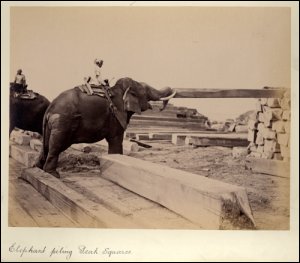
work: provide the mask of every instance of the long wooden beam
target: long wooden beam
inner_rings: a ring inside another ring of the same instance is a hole
[[[222,229],[227,227],[224,225],[225,221],[228,228],[235,227],[236,223],[241,222],[239,218],[243,211],[245,223],[242,227],[252,228],[254,223],[252,212],[249,204],[247,194],[244,188],[232,185],[187,172],[148,162],[127,156],[115,154],[101,156],[100,163],[101,176],[129,190],[160,204],[193,222],[205,229]]]
[[[276,88],[254,89],[229,89],[225,90],[215,89],[195,89],[177,88],[176,91],[177,92],[174,98],[281,98],[287,90],[288,89],[282,88]]]
[[[108,228],[136,228],[136,226],[129,218],[125,218],[110,210],[103,205],[95,202],[89,199],[84,195],[75,191],[67,186],[60,180],[38,168],[30,168],[23,170],[21,177],[28,182],[49,201],[57,208],[62,211],[65,215],[73,220],[83,227]]]

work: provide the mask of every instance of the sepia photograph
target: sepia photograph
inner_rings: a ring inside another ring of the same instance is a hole
[[[196,261],[239,261],[299,260],[299,235],[295,237],[295,230],[299,230],[298,118],[299,106],[299,15],[297,2],[273,2],[268,6],[242,5],[240,1],[235,5],[202,5],[166,4],[148,5],[143,2],[127,2],[123,5],[112,2],[95,2],[89,6],[82,2],[65,5],[53,2],[37,5],[27,1],[2,4],[1,18],[6,38],[1,37],[1,74],[2,96],[1,163],[1,228],[6,234],[1,234],[2,260],[85,261],[161,261],[187,260]]]

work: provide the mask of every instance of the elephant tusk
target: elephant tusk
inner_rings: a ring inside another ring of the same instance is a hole
[[[158,100],[163,101],[170,100],[172,98],[176,95],[176,91],[174,91],[170,96],[161,98]]]
[[[123,101],[124,101],[128,92],[130,88],[131,87],[128,87],[125,92],[123,96]]]

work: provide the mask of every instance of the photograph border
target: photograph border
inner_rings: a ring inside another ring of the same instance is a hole
[[[203,6],[270,6],[291,7],[292,33],[291,85],[292,103],[291,163],[290,192],[290,231],[259,231],[181,230],[148,230],[142,229],[130,230],[120,229],[43,228],[8,227],[8,161],[9,143],[8,125],[9,121],[8,108],[9,91],[7,87],[9,82],[9,70],[10,42],[9,25],[10,21],[9,10],[10,6],[37,6],[36,2],[1,2],[1,110],[1,222],[1,257],[3,261],[24,261],[28,260],[35,261],[101,261],[193,261],[222,261],[226,262],[249,261],[294,261],[299,260],[299,177],[299,89],[299,5],[297,1],[261,2],[201,2],[188,3],[188,5]],[[183,6],[187,2],[136,2],[88,2],[89,5],[102,6],[106,5],[139,6],[152,4],[156,6],[170,5]],[[86,2],[46,2],[37,4],[41,6],[86,6]],[[92,250],[98,247],[103,252],[99,255],[83,254],[78,253],[78,246],[86,246]],[[46,247],[47,251],[58,250],[51,256],[47,253],[28,253],[24,251],[25,246],[28,250],[32,247],[42,250]],[[19,247],[24,252],[11,253],[12,244]],[[103,251],[124,251],[118,254]],[[70,258],[68,253],[62,251],[73,251]]]

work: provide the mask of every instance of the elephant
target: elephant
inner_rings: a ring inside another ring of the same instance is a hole
[[[9,135],[15,127],[21,128],[19,129],[27,130],[40,133],[42,136],[43,128],[43,120],[44,114],[46,110],[50,104],[50,101],[45,97],[37,93],[33,92],[32,94],[32,98],[27,98],[23,96],[16,96],[15,92],[11,87],[10,92],[10,106],[9,108],[10,118]]]
[[[155,101],[162,100],[165,108],[169,99],[175,96],[175,93],[169,86],[161,90],[157,90],[143,82],[139,82],[127,77],[118,80],[114,86],[108,89],[111,94],[110,99],[94,95],[89,95],[83,92],[79,86],[65,91],[58,96],[49,106],[44,116],[43,139],[43,147],[36,165],[38,167],[60,179],[60,174],[56,171],[59,154],[65,150],[73,144],[80,143],[93,143],[105,139],[108,143],[108,154],[123,154],[123,147],[122,147],[124,132],[134,112],[138,114],[151,108],[149,101]]]

